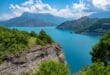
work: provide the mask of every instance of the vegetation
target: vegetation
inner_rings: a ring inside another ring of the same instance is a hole
[[[38,35],[33,31],[29,33],[25,31],[19,31],[16,29],[12,29],[12,30],[2,27],[0,27],[0,61],[2,62],[3,61],[3,57],[6,55],[19,53],[24,51],[27,50],[28,50],[28,48],[33,46],[34,45],[42,45],[51,44],[53,42],[50,36],[46,34],[47,33],[43,30],[40,30],[42,31],[38,34],[40,35]],[[39,38],[40,41],[38,41]]]
[[[30,36],[34,37],[38,37],[38,35],[33,31],[31,31],[30,34]]]
[[[83,71],[75,75],[110,75],[110,31],[102,37],[99,42],[100,43],[98,43],[95,45],[90,53],[92,55],[92,59],[93,63],[92,65],[85,68],[84,69]]]
[[[18,52],[22,51],[26,49],[28,44],[29,35],[24,33],[24,32],[16,30],[16,29],[11,30],[1,27],[0,28],[0,33],[1,31],[0,36],[0,53],[5,52],[7,53],[8,52],[12,53],[17,52]]]
[[[110,28],[110,18],[95,18],[83,17],[77,20],[69,21],[63,23],[56,28],[62,29],[66,29],[75,31],[77,33],[83,33],[96,34],[103,34],[107,32]]]
[[[67,65],[60,62],[54,61],[44,61],[46,62],[41,62],[43,63],[39,64],[39,70],[36,71],[32,73],[33,72],[28,72],[20,74],[22,75],[70,75],[69,69]]]
[[[54,42],[50,36],[46,34],[47,33],[43,30],[41,30],[38,37],[40,38],[37,38],[36,43],[41,45],[45,45],[49,43],[50,44]]]
[[[104,62],[105,65],[109,64],[110,60],[110,31],[101,38],[99,43],[94,46],[91,52],[92,57],[92,61],[95,62],[99,61]]]
[[[110,66],[108,65],[109,66],[104,66],[104,64],[100,62],[96,62],[98,63],[93,63],[91,66],[87,66],[87,67],[83,69],[84,70],[74,75],[110,75]]]
[[[39,67],[39,71],[36,73],[34,74],[37,75],[71,75],[69,74],[69,70],[68,66],[62,63],[54,61],[48,61],[46,62],[42,62]]]
[[[3,60],[3,59],[5,55],[14,54],[28,50],[28,48],[33,46],[34,45],[43,45],[52,44],[54,42],[48,34],[45,34],[47,33],[43,30],[40,31],[39,35],[37,34],[33,31],[32,31],[29,33],[25,31],[19,31],[16,29],[9,29],[2,27],[0,27],[0,33],[1,31],[0,38],[0,61],[2,64]],[[20,74],[23,75],[69,75],[69,70],[68,66],[62,63],[54,61],[45,61],[47,62],[42,62],[39,66],[39,70],[34,73],[29,72]]]

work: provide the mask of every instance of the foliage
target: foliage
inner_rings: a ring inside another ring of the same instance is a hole
[[[53,42],[52,38],[43,30],[40,31],[39,35],[38,35],[33,31],[29,33],[25,31],[19,31],[15,29],[9,29],[2,27],[0,27],[0,33],[1,31],[0,38],[0,63],[4,62],[3,61],[3,58],[5,55],[14,54],[22,52],[26,50],[33,45],[43,45],[52,44]],[[49,61],[45,62],[42,62],[39,66],[39,71],[35,73],[23,73],[20,75],[69,75],[69,70],[68,66],[62,63],[54,61]]]
[[[0,33],[1,31],[0,38],[0,52],[9,52],[14,53],[15,52],[19,52],[25,49],[26,48],[27,48],[28,43],[28,39],[29,39],[28,35],[23,33],[24,32],[21,32],[15,29],[11,30],[3,28],[0,28]]]
[[[39,36],[33,31],[31,31],[30,34],[30,36],[35,37]]]
[[[33,75],[71,75],[69,74],[69,70],[68,66],[62,63],[54,61],[45,61],[47,62],[42,62],[39,67],[39,71]]]
[[[77,33],[83,33],[96,34],[101,34],[101,35],[107,32],[110,28],[110,18],[91,18],[84,16],[86,17],[83,17],[79,19],[71,21],[68,21],[63,23],[56,28],[63,29],[73,30]]]
[[[36,45],[36,41],[37,37],[31,37],[29,40],[28,44],[29,48],[30,48]]]
[[[39,35],[38,35],[33,31],[29,32],[31,33],[24,31],[19,31],[16,29],[11,29],[13,30],[9,29],[8,29],[4,27],[0,27],[0,63],[1,63],[3,58],[5,55],[14,54],[22,52],[26,50],[28,50],[28,48],[32,47],[34,45],[44,45],[51,44],[53,42],[50,36],[46,34],[47,33],[43,30],[42,29]]]
[[[45,61],[40,64],[39,65],[39,70],[33,71],[35,72],[29,72],[23,73],[20,75],[70,75],[69,69],[67,65],[60,62],[54,61]]]
[[[92,59],[93,63],[92,65],[85,68],[84,69],[81,73],[80,71],[78,74],[75,75],[110,75],[110,31],[103,36],[102,37],[99,42],[100,43],[98,43],[95,45],[90,53],[92,55]]]
[[[41,30],[39,34],[39,38],[36,40],[37,44],[39,44],[44,45],[53,43],[53,41],[51,37],[47,34],[46,33],[44,30]]]
[[[90,66],[86,67],[86,69],[85,69],[81,72],[75,75],[110,75],[110,65],[106,66],[104,66],[104,64],[100,62],[96,62],[98,63],[94,63]]]
[[[94,46],[91,52],[92,57],[92,61],[95,62],[99,61],[104,62],[105,65],[109,64],[110,60],[110,31],[102,37],[99,42],[99,43]]]
[[[40,45],[45,46],[46,44],[46,43],[38,38],[37,37],[36,42],[39,46]]]

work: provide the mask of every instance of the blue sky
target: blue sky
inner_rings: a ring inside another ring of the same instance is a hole
[[[0,20],[4,20],[12,18],[19,16],[23,13],[25,12],[36,13],[47,13],[57,16],[67,18],[78,18],[84,16],[89,16],[95,13],[104,12],[106,15],[106,11],[108,14],[110,11],[110,0],[0,0],[0,6],[1,4],[0,9],[1,9],[0,14]]]
[[[72,5],[73,2],[80,2],[77,0],[41,0],[45,3],[47,3],[54,7],[59,9],[65,7],[65,5]],[[0,11],[0,14],[6,13],[7,11],[7,13],[10,12],[9,8],[10,4],[20,4],[26,1],[29,1],[27,0],[0,0],[0,5],[1,5],[0,9],[2,9],[2,11]]]

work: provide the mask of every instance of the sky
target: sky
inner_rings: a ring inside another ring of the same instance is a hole
[[[75,18],[73,19],[79,18],[83,16],[89,16],[95,13],[103,12],[107,12],[108,14],[110,11],[110,0],[0,0],[0,20],[6,20],[12,18],[17,17],[21,15],[25,12],[34,13],[49,13],[49,14],[61,17],[68,18]]]

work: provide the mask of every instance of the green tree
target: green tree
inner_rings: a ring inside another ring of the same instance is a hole
[[[38,33],[36,33],[33,31],[31,31],[30,34],[30,36],[35,37],[39,36],[36,34]]]
[[[51,37],[47,34],[46,33],[44,30],[41,30],[39,34],[39,39],[43,41],[44,41],[45,44],[49,44],[53,43],[53,41]]]
[[[77,74],[74,75],[110,75],[110,65],[106,66],[105,66],[103,62],[97,62],[95,63],[94,63],[91,65],[87,67],[85,67],[87,68]]]
[[[110,60],[110,31],[102,37],[99,42],[100,43],[98,43],[95,45],[90,53],[92,56],[92,61],[95,62],[99,61],[104,62],[105,65],[109,64]]]

